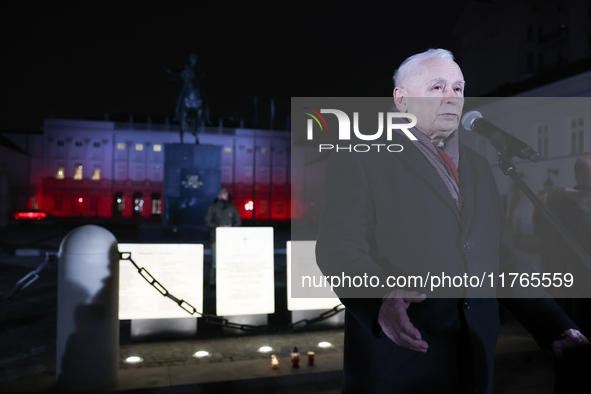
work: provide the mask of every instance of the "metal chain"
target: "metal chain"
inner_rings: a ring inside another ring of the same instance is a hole
[[[341,312],[345,309],[341,307],[342,303],[312,319],[303,319],[287,325],[277,326],[262,325],[258,326],[245,324],[233,323],[224,318],[211,314],[206,314],[198,311],[190,304],[183,299],[179,299],[168,292],[168,290],[158,281],[143,267],[140,268],[133,260],[131,256],[131,252],[120,252],[120,260],[126,260],[131,262],[143,278],[159,292],[164,296],[173,300],[176,304],[187,312],[192,315],[196,314],[204,319],[204,323],[212,325],[221,326],[245,331],[263,333],[272,333],[286,331],[293,331],[319,322],[327,319]]]
[[[39,274],[45,267],[50,261],[57,261],[57,252],[45,252],[45,260],[34,270],[29,273],[19,280],[10,292],[5,294],[0,294],[1,298],[1,303],[7,303],[22,290],[29,286],[39,278]]]

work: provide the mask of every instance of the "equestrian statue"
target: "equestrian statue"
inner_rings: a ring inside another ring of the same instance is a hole
[[[205,125],[205,123],[210,124],[209,115],[209,106],[202,86],[203,74],[197,62],[197,55],[193,53],[189,57],[189,64],[185,65],[182,70],[178,70],[165,69],[170,74],[179,74],[183,80],[184,84],[177,101],[175,121],[179,121],[181,136],[181,144],[183,141],[183,133],[189,131],[195,136],[196,142],[199,145],[198,133]]]

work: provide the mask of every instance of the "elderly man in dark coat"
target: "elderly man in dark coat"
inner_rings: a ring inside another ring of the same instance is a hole
[[[417,140],[412,141],[401,133],[393,133],[391,143],[403,145],[403,152],[337,152],[332,154],[327,169],[316,254],[318,264],[325,275],[377,276],[383,284],[389,275],[416,273],[419,266],[439,266],[450,272],[466,272],[471,275],[500,272],[518,266],[522,258],[513,246],[497,188],[485,158],[459,143],[457,131],[464,102],[464,82],[462,73],[449,51],[438,49],[412,56],[404,62],[395,74],[394,102],[397,110],[417,116],[417,125],[410,130]],[[372,298],[361,298],[335,289],[346,308],[343,393],[492,393],[494,352],[499,330],[498,301],[502,302],[532,334],[541,347],[553,347],[556,351],[589,343],[552,299],[536,298],[480,298],[469,289],[454,298],[436,298],[398,289],[376,288]]]

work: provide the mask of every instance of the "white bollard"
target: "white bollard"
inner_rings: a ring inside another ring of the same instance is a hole
[[[119,356],[119,331],[118,308],[119,273],[119,255],[116,237],[104,228],[93,225],[86,225],[69,232],[60,244],[58,272],[58,301],[56,371],[57,381],[59,388],[68,391],[90,391],[108,387],[116,383],[117,379]]]

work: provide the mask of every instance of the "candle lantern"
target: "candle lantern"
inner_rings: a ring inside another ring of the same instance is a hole
[[[276,355],[272,355],[271,358],[271,364],[273,369],[277,369],[278,367],[279,362],[277,357]]]
[[[313,366],[314,364],[314,357],[315,353],[313,351],[309,351],[308,354],[308,365]]]
[[[297,347],[294,347],[293,351],[291,355],[292,367],[295,368],[299,368],[300,355],[298,351]]]

